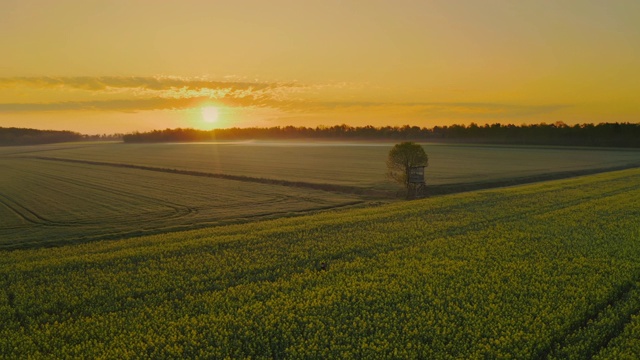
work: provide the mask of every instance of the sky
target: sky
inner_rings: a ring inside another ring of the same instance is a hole
[[[502,124],[640,122],[640,1],[634,0],[304,0],[101,0],[1,0],[0,9],[0,126],[77,131],[86,134],[108,134],[181,127],[202,129],[240,127],[363,125],[429,127],[456,124]]]

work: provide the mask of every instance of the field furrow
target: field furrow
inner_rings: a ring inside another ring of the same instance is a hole
[[[21,211],[15,207],[15,205],[10,203],[0,195],[0,228],[8,230],[13,230],[22,228],[26,226],[33,225],[39,225],[38,221],[34,220],[28,216],[23,215]]]
[[[167,209],[156,215],[156,219],[166,219],[179,218],[188,215],[195,210],[187,206],[171,202],[161,197],[146,196],[143,188],[152,194],[164,194],[160,189],[154,189],[152,183],[143,182],[135,188],[123,181],[114,182],[108,175],[117,177],[121,174],[115,173],[106,174],[101,172],[102,177],[96,176],[92,177],[88,176],[84,179],[79,179],[74,173],[74,169],[62,168],[58,176],[52,172],[38,174],[33,183],[47,184],[48,191],[56,191],[56,189],[73,187],[79,189],[90,190],[90,195],[83,193],[77,194],[73,192],[65,191],[64,196],[77,200],[82,200],[90,203],[92,207],[109,205],[113,210],[114,214],[107,215],[113,219],[117,218],[121,221],[137,221],[130,218],[130,214],[118,216],[123,205],[137,203],[146,205],[150,204],[156,209]],[[92,221],[99,222],[105,220],[99,218]],[[54,185],[51,180],[58,180]]]
[[[315,184],[324,184],[395,192],[396,186],[385,179],[386,168],[384,163],[393,143],[294,142],[254,142],[159,144],[108,144],[78,149],[69,148],[56,150],[54,146],[37,156],[74,160],[90,161],[234,176],[242,178],[266,179]],[[427,184],[446,189],[445,185],[494,182],[497,186],[506,186],[513,179],[549,180],[549,174],[563,173],[567,176],[600,169],[640,166],[640,151],[631,149],[604,149],[532,146],[505,146],[430,144],[422,144],[431,160],[426,173]]]
[[[300,213],[356,204],[362,201],[356,197],[303,189],[293,189],[261,184],[247,184],[235,181],[171,174],[163,174],[133,169],[112,168],[75,163],[64,163],[22,158],[1,159],[5,170],[0,176],[1,192],[4,211],[13,214],[5,220],[13,225],[0,228],[0,247],[7,248],[29,246],[39,243],[51,244],[107,238],[116,238],[151,232],[173,231],[213,225],[228,222],[244,222],[263,217],[287,216]]]
[[[638,280],[640,272],[633,281],[622,285],[614,291],[608,301],[599,304],[593,313],[588,314],[582,319],[574,324],[567,333],[563,334],[547,349],[542,352],[540,357],[551,359],[580,358],[584,359],[591,358],[607,347],[610,342],[621,334],[626,325],[632,321],[632,317],[640,312],[640,284]]]
[[[28,223],[33,224],[43,224],[43,221],[29,211],[21,207],[14,202],[9,198],[0,193],[0,203],[6,211],[6,218],[2,221],[11,221],[12,218],[22,220],[17,223],[22,224]]]
[[[637,312],[631,315],[631,316],[618,336],[610,340],[607,344],[607,346],[602,348],[598,353],[594,355],[593,359],[611,359],[615,360],[620,359],[637,359],[640,355],[640,333],[640,313]]]

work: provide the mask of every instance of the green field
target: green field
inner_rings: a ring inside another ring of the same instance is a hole
[[[23,151],[12,156],[35,156],[94,161],[116,164],[128,164],[262,178],[307,182],[319,184],[332,184],[388,190],[397,188],[386,179],[386,157],[394,143],[294,142],[255,142],[149,144],[89,144],[36,147],[10,151]],[[526,177],[559,172],[607,168],[632,164],[640,165],[640,149],[606,149],[543,147],[431,144],[422,144],[430,158],[430,165],[426,173],[427,184],[436,185],[491,181]],[[0,147],[0,157],[4,153]]]
[[[94,143],[86,142],[51,145],[0,148],[0,249],[24,248],[120,238],[287,216],[378,201],[393,199],[398,187],[385,178],[385,160],[392,143],[261,142],[150,144]],[[481,184],[496,180],[501,185],[556,173],[628,166],[640,163],[640,151],[566,148],[478,146],[423,144],[431,159],[426,178],[432,192],[438,194],[438,186],[450,186],[453,191],[468,190],[465,184]]]
[[[259,219],[266,217],[275,217],[360,203],[360,199],[352,195],[272,185],[131,169],[49,161],[27,158],[6,158],[0,158],[0,165],[3,169],[0,175],[0,249],[6,249],[77,242],[108,238],[120,238],[138,234],[163,232]]]
[[[4,358],[119,358],[138,357],[161,358],[467,358],[600,358],[607,359],[635,358],[640,351],[637,339],[640,309],[640,170],[635,169],[536,184],[471,192],[400,203],[121,240],[26,250],[4,251],[0,257],[0,352]],[[327,271],[318,270],[321,262],[328,263]]]

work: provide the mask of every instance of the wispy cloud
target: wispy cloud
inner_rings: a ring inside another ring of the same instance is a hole
[[[183,109],[191,108],[197,106],[209,98],[181,98],[177,99],[159,98],[150,98],[148,99],[127,99],[96,101],[76,101],[45,103],[10,103],[0,104],[0,112],[27,112],[50,111],[90,111],[94,110],[132,112],[150,110]]]
[[[10,77],[0,78],[0,88],[21,86],[44,89],[74,89],[90,91],[105,91],[117,89],[163,91],[181,89],[196,91],[206,89],[217,90],[221,89],[242,90],[262,90],[301,87],[294,82],[228,81],[217,81],[200,78],[191,78],[164,76],[158,77],[129,77],[105,76],[103,77]]]
[[[220,81],[203,78],[190,78],[165,76],[159,77],[124,77],[106,76],[104,77],[12,77],[0,78],[0,89],[14,88],[29,91],[29,90],[46,91],[50,93],[76,91],[88,94],[93,97],[117,97],[129,99],[148,98],[196,98],[207,97],[212,100],[229,99],[267,99],[282,100],[305,90],[305,86],[292,82],[236,81]],[[71,107],[70,103],[65,105],[60,104],[55,106]]]
[[[177,110],[188,109],[198,107],[211,102],[210,97],[199,97],[163,98],[157,97],[153,98],[133,99],[123,99],[88,101],[73,101],[42,103],[0,103],[0,112],[28,112],[51,111],[113,111],[132,112],[154,110]],[[291,108],[291,104],[286,102],[264,97],[230,97],[226,96],[216,100],[216,104],[232,107],[268,107],[278,109]]]
[[[352,88],[353,84],[324,84],[307,85],[291,82],[237,81],[217,81],[204,78],[162,77],[124,77],[106,76],[104,77],[18,77],[0,78],[0,88],[22,88],[35,90],[66,91],[78,91],[89,92],[93,99],[73,101],[17,103],[0,103],[0,112],[72,111],[76,110],[93,111],[113,111],[132,112],[154,110],[177,110],[193,108],[212,101],[218,104],[233,107],[271,108],[290,113],[322,113],[326,114],[349,113],[408,115],[427,118],[460,118],[497,119],[549,114],[571,106],[566,104],[523,105],[519,104],[459,102],[392,102],[336,101],[325,102],[305,100],[303,95],[329,87],[340,88]]]
[[[393,103],[371,102],[310,102],[295,100],[280,100],[267,96],[249,96],[238,97],[226,95],[216,99],[216,103],[231,107],[237,107],[272,108],[286,112],[301,113],[371,113],[395,115],[410,115],[428,118],[462,118],[495,119],[521,117],[553,113],[571,106],[555,104],[549,105],[522,105],[479,103]],[[211,101],[211,97],[205,96],[196,97],[125,99],[94,101],[76,101],[45,103],[0,103],[0,112],[79,111],[111,111],[132,112],[154,110],[178,110],[194,108]]]
[[[197,106],[206,101],[214,101],[220,104],[232,106],[282,107],[298,93],[304,91],[307,87],[294,82],[230,81],[219,81],[202,78],[158,77],[16,77],[0,78],[0,89],[21,89],[21,91],[48,91],[55,99],[57,92],[78,91],[86,93],[78,95],[80,100],[74,101],[44,102],[35,100],[29,103],[0,103],[0,112],[56,111],[91,110],[137,111],[171,109],[183,109]],[[87,95],[94,99],[86,100]]]

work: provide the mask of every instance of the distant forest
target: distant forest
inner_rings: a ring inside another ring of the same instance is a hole
[[[152,142],[181,142],[227,140],[282,140],[305,139],[332,140],[404,140],[473,143],[501,144],[543,145],[599,146],[604,147],[640,147],[640,124],[626,123],[579,124],[571,126],[559,122],[554,124],[512,125],[495,124],[480,126],[474,123],[467,126],[457,125],[428,128],[407,125],[399,127],[375,127],[371,126],[357,127],[342,125],[328,127],[322,126],[314,128],[293,126],[262,128],[238,128],[203,130],[177,128],[140,133],[139,132],[123,135],[123,141],[129,143]]]
[[[104,135],[84,135],[76,132],[68,131],[42,130],[23,128],[6,128],[0,127],[0,146],[31,145],[45,144],[89,140],[118,140],[122,139],[122,134]]]
[[[101,135],[84,135],[76,132],[17,128],[0,128],[0,146],[48,144],[62,142],[102,140],[122,140],[129,143],[173,142],[244,140],[290,140],[301,139],[367,141],[398,141],[402,140],[423,141],[498,144],[545,145],[595,146],[606,147],[629,147],[640,148],[640,124],[624,123],[579,124],[571,126],[560,122],[553,124],[514,125],[490,124],[480,126],[476,124],[465,125],[437,126],[430,128],[413,126],[353,127],[345,125],[311,127],[296,127],[292,126],[261,128],[234,128],[207,130],[185,129],[181,128],[160,130],[140,133]]]

